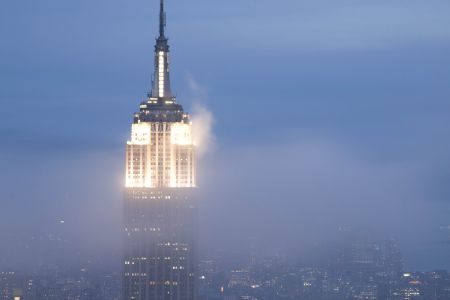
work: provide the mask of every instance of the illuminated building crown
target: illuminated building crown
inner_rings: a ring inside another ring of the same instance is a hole
[[[141,103],[139,112],[135,113],[131,130],[131,137],[127,144],[126,173],[126,187],[135,188],[188,188],[195,187],[195,145],[192,135],[192,126],[189,114],[185,113],[182,106],[178,104],[171,92],[169,76],[169,51],[168,40],[165,36],[165,23],[164,1],[160,0],[160,17],[159,36],[156,40],[155,53],[155,70],[152,90],[146,101]]]

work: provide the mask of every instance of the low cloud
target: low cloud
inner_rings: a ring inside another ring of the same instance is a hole
[[[213,127],[215,120],[212,112],[207,108],[205,103],[207,98],[207,89],[201,85],[194,79],[192,75],[187,75],[189,87],[193,95],[192,116],[194,140],[197,146],[197,156],[201,159],[207,154],[213,152],[215,145],[215,137],[213,131]]]
[[[325,141],[304,141],[298,142],[278,141],[278,145],[270,144],[247,147],[239,146],[216,153],[210,171],[205,173],[208,178],[202,180],[205,193],[202,204],[205,211],[201,214],[205,239],[209,244],[219,248],[246,248],[251,240],[261,250],[277,247],[291,253],[300,253],[305,250],[333,239],[338,227],[363,228],[383,235],[397,237],[403,244],[408,257],[421,257],[421,246],[434,243],[440,225],[445,219],[435,206],[430,206],[424,191],[424,167],[414,161],[388,162],[371,161],[349,147]],[[445,256],[435,258],[428,264],[446,265]]]

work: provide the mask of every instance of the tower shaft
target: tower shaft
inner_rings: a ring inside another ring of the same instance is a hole
[[[197,205],[195,196],[196,176],[195,146],[192,136],[192,126],[189,115],[183,111],[183,107],[176,102],[176,98],[172,96],[169,75],[169,51],[168,40],[165,36],[165,20],[164,1],[160,0],[159,33],[155,47],[155,67],[152,90],[147,100],[140,104],[140,111],[135,113],[131,130],[131,136],[126,146],[126,153],[124,207],[124,217],[123,300],[196,300],[197,261],[196,256],[196,224]]]
[[[155,68],[153,78],[153,84],[152,88],[151,97],[161,99],[168,98],[172,97],[170,82],[169,69],[169,49],[168,40],[165,36],[166,16],[164,8],[164,0],[160,0],[159,27],[159,36],[156,40],[155,51]]]

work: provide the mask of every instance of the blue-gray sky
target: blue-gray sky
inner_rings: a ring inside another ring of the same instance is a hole
[[[226,234],[232,220],[242,220],[234,223],[249,230],[242,238],[264,230],[272,236],[264,221],[271,216],[274,232],[300,232],[297,240],[310,241],[312,236],[324,236],[349,218],[356,225],[364,223],[402,237],[408,265],[414,268],[450,267],[449,246],[441,245],[439,226],[450,225],[450,17],[450,2],[443,0],[381,0],[375,1],[295,0],[187,1],[167,0],[168,32],[172,53],[172,82],[179,101],[190,111],[198,102],[214,114],[214,149],[203,159],[201,180],[210,200],[205,202],[203,220],[207,228],[203,237],[220,243],[217,233]],[[81,0],[76,1],[27,0],[0,2],[0,138],[0,178],[3,186],[0,201],[0,236],[14,248],[29,236],[44,235],[51,231],[64,230],[69,240],[86,242],[86,250],[105,231],[105,245],[115,245],[114,231],[120,224],[120,189],[124,148],[132,115],[150,87],[154,41],[157,31],[157,1]],[[303,244],[295,240],[285,243],[292,249]],[[59,219],[65,219],[64,229],[59,228]]]

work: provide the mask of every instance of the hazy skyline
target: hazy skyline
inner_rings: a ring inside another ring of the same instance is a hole
[[[450,145],[448,138],[450,131],[450,25],[448,1],[216,1],[181,2],[168,0],[168,27],[172,56],[171,76],[174,91],[187,110],[195,114],[195,105],[205,108],[213,115],[214,149],[203,158],[201,187],[216,200],[204,203],[204,235],[215,247],[227,240],[226,234],[238,227],[244,228],[237,240],[250,236],[265,237],[291,250],[326,239],[340,225],[366,226],[398,236],[403,243],[407,267],[429,269],[450,266],[449,245],[442,244],[440,226],[450,225]],[[11,242],[2,249],[11,254],[28,236],[64,229],[69,239],[87,244],[79,247],[98,253],[116,243],[115,230],[119,231],[124,144],[129,133],[129,121],[150,88],[158,5],[150,1],[78,1],[73,3],[45,0],[2,3],[0,15],[1,48],[0,133],[3,143],[0,152],[0,177],[2,182],[0,239]],[[285,234],[291,229],[298,234],[298,240],[289,241]],[[104,247],[92,245],[95,240],[104,241]],[[98,237],[100,232],[108,232],[108,236]]]

